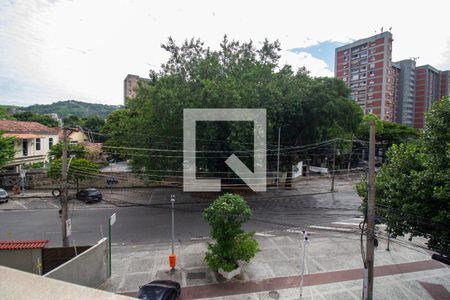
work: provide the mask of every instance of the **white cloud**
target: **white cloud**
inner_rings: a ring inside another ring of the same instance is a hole
[[[310,54],[306,52],[302,52],[296,53],[289,51],[282,51],[280,61],[281,65],[287,64],[292,66],[293,70],[297,70],[302,67],[306,67],[312,76],[326,76],[330,77],[335,75],[328,67],[325,61],[314,57]]]
[[[260,41],[267,37],[271,40],[279,39],[284,49],[309,46],[328,40],[344,42],[369,36],[382,27],[393,27],[394,40],[393,59],[397,60],[416,56],[420,57],[419,64],[448,65],[448,50],[449,33],[441,28],[448,28],[447,15],[449,4],[445,1],[432,1],[406,4],[400,1],[381,0],[376,3],[363,3],[359,1],[278,1],[192,1],[102,0],[48,1],[42,0],[7,2],[0,2],[0,102],[42,103],[68,99],[118,104],[122,102],[122,83],[127,72],[146,77],[149,69],[159,66],[168,57],[159,46],[171,35],[178,41],[193,37],[199,37],[209,46],[216,48],[225,34],[234,39]],[[283,59],[296,67],[304,65],[315,75],[326,76],[332,75],[324,62],[306,53],[298,54],[283,52]],[[420,21],[414,16],[420,16]]]

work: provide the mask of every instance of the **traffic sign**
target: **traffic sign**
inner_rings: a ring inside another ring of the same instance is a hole
[[[71,222],[71,218],[70,218],[66,220],[66,235],[68,238],[71,234],[71,228],[72,226]]]
[[[113,225],[116,221],[116,213],[114,213],[110,218],[110,225]]]

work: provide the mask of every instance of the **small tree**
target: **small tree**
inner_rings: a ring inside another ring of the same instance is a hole
[[[80,144],[69,144],[68,147],[68,156],[74,156],[77,158],[84,158],[86,154],[86,151],[84,146]],[[61,140],[60,142],[52,146],[49,152],[49,155],[56,159],[61,158],[62,156],[63,147],[63,143]]]
[[[388,227],[388,232],[400,236],[409,234],[411,238],[415,236],[422,236],[428,239],[428,245],[431,249],[450,256],[450,125],[450,98],[446,97],[434,104],[431,111],[426,115],[426,127],[421,137],[415,142],[391,146],[387,154],[388,161],[380,170],[376,177],[376,195],[377,215],[382,218]],[[363,198],[363,208],[367,199],[367,186],[364,181],[357,185],[358,194]]]
[[[14,143],[14,138],[12,137],[4,137],[2,136],[3,132],[0,131],[0,168],[1,168],[7,163],[13,159],[15,154]]]
[[[203,213],[203,218],[210,224],[212,228],[210,233],[215,242],[214,244],[209,243],[205,259],[209,267],[214,270],[221,268],[225,271],[229,272],[237,268],[239,260],[249,262],[256,254],[259,250],[257,241],[253,237],[255,232],[243,232],[241,228],[242,224],[249,220],[252,215],[252,211],[246,202],[240,195],[227,193],[217,198]]]
[[[75,180],[77,188],[78,193],[78,186],[79,182],[89,177],[94,176],[99,173],[99,169],[98,165],[88,160],[81,158],[76,158],[71,161],[68,171],[68,179]],[[62,162],[59,158],[52,161],[48,170],[47,174],[50,178],[57,179],[61,179],[61,168]]]

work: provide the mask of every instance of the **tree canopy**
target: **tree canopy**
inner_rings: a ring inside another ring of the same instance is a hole
[[[428,238],[428,247],[442,253],[450,255],[450,126],[450,98],[446,97],[434,104],[431,111],[426,115],[426,126],[422,136],[415,142],[410,142],[392,146],[387,153],[388,161],[380,170],[376,177],[376,196],[377,215],[381,216],[388,226],[388,232],[398,235],[422,236]],[[358,192],[366,202],[367,187],[364,180],[358,186]]]
[[[7,163],[13,159],[14,159],[15,152],[14,145],[14,138],[12,137],[4,137],[2,131],[0,131],[0,169]]]
[[[14,114],[13,116],[16,120],[21,121],[37,122],[46,126],[51,127],[59,127],[59,122],[55,119],[49,115],[43,115],[30,112],[26,111],[28,112],[22,112]]]
[[[180,150],[170,154],[160,151],[129,150],[124,151],[131,157],[135,170],[180,170],[182,166],[183,116],[183,108],[267,108],[268,161],[276,161],[272,145],[277,143],[278,126],[283,128],[281,143],[282,147],[303,145],[334,137],[339,134],[356,131],[362,117],[362,111],[356,103],[349,99],[349,91],[342,81],[334,78],[312,78],[304,68],[295,71],[288,65],[279,65],[280,43],[266,41],[258,48],[251,42],[230,41],[225,35],[218,51],[206,48],[200,40],[191,39],[178,46],[172,39],[162,46],[171,55],[160,72],[150,71],[150,81],[140,81],[136,97],[128,100],[126,109],[114,112],[107,120],[105,127],[109,136],[105,149],[109,146]],[[253,129],[251,122],[198,122],[196,141],[197,151],[202,151],[202,155],[197,160],[197,168],[207,171],[231,172],[223,160],[234,152],[245,164],[252,165]],[[292,164],[300,159],[301,152],[292,151],[281,156],[281,164],[289,171]],[[110,148],[110,152],[121,150]]]

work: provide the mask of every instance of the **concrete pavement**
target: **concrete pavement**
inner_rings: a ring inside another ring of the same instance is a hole
[[[183,287],[183,299],[211,298],[218,299],[299,299],[298,283],[301,264],[302,243],[303,235],[286,232],[280,232],[257,236],[261,250],[237,278],[227,281],[218,274],[209,270],[203,260],[206,249],[206,241],[177,244],[176,251],[178,260],[177,271],[172,276],[169,269],[167,256],[170,252],[170,246],[161,244],[155,245],[123,246],[113,247],[113,275],[103,289],[132,296],[141,285],[157,279],[166,279],[171,278],[180,282]],[[303,293],[304,299],[360,299],[362,288],[362,262],[358,236],[352,233],[326,232],[316,232],[311,235],[310,244],[306,246],[305,279]],[[385,251],[385,240],[381,240],[380,244],[375,253],[375,263],[377,267],[375,285],[375,299],[434,299],[424,286],[436,284],[447,290],[450,289],[450,269],[444,264],[430,260],[431,254],[426,250],[394,240],[391,244],[391,251]]]

